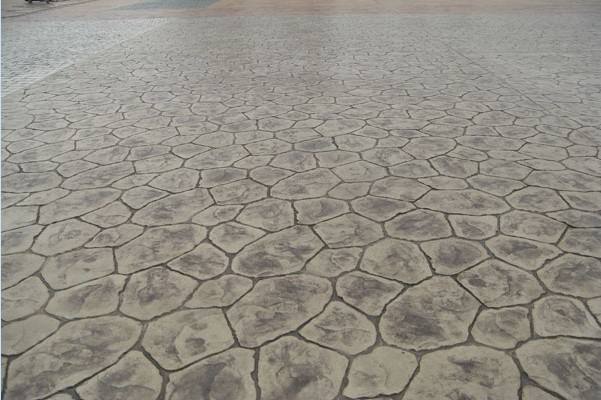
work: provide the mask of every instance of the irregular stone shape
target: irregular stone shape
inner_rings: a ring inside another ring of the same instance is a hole
[[[257,347],[266,342],[294,330],[320,312],[329,300],[332,293],[331,285],[326,279],[307,275],[289,275],[291,276],[265,279],[258,282],[253,289],[232,306],[227,312],[227,316],[241,345],[247,347]]]
[[[315,129],[324,136],[335,136],[349,133],[357,130],[363,127],[366,123],[362,120],[354,119],[331,119],[333,120],[328,120]]]
[[[210,240],[222,249],[229,253],[237,253],[244,247],[265,235],[264,231],[234,222],[229,222],[217,226],[212,229],[209,236]]]
[[[181,168],[174,170],[162,174],[151,181],[149,185],[159,189],[175,193],[191,190],[195,187],[199,179],[199,172],[185,168]]]
[[[377,196],[392,198],[407,201],[413,201],[419,198],[431,189],[413,179],[394,177],[387,177],[374,183],[370,191],[370,194]]]
[[[378,346],[369,353],[360,355],[353,359],[348,374],[348,383],[343,392],[344,396],[352,398],[356,398],[371,397],[381,395],[389,395],[401,392],[409,382],[418,365],[416,358],[413,354],[392,347],[384,346]]]
[[[98,166],[93,163],[87,161],[81,160],[75,160],[64,163],[57,168],[57,170],[62,176],[67,177],[71,177],[75,175],[94,168]]]
[[[519,121],[515,126],[509,126],[495,127],[495,129],[478,127],[471,132],[478,130],[483,135],[497,136],[496,131],[503,137],[517,139],[526,139],[526,142],[532,143],[553,145],[566,147],[570,145],[570,142],[557,136],[545,134],[541,134],[535,129],[529,126],[520,126],[523,121]],[[529,111],[522,113],[520,109],[520,117],[526,117],[527,113],[529,118],[535,116]],[[515,109],[510,112],[515,114]]]
[[[526,144],[520,149],[520,153],[539,159],[554,161],[560,161],[565,159],[568,157],[568,153],[564,148],[536,143],[538,144]],[[585,157],[576,157],[573,159],[565,160],[564,163],[569,167],[576,170],[581,170],[577,167],[569,164],[571,160],[575,161],[579,166],[586,165],[586,161],[582,160]]]
[[[521,165],[522,164],[537,170],[561,170],[565,168],[559,163],[555,161],[546,160],[540,159],[531,159],[527,160],[521,161]],[[537,145],[533,145],[533,147],[535,146]]]
[[[347,135],[337,136],[334,140],[337,146],[342,150],[355,151],[359,151],[366,150],[375,146],[376,142],[375,139],[370,138],[362,136],[354,135]]]
[[[187,160],[185,164],[186,167],[198,170],[204,170],[216,168],[226,167],[243,158],[249,154],[247,150],[242,145],[234,145],[213,149],[195,156]]]
[[[451,236],[452,232],[450,227],[442,213],[421,209],[406,213],[396,217],[385,224],[386,231],[391,237],[416,241],[436,239]]]
[[[441,156],[431,160],[431,162],[434,168],[442,175],[460,178],[466,178],[477,173],[478,169],[478,165],[476,162],[472,161],[455,158],[447,156]]]
[[[223,222],[229,221],[235,218],[243,207],[242,205],[231,205],[219,206],[215,205],[217,206],[212,206],[196,215],[192,220],[192,222],[198,224],[206,226],[213,226]]]
[[[319,166],[329,168],[335,167],[360,160],[360,158],[358,154],[349,151],[336,150],[332,151],[329,151],[317,153],[316,156],[319,162]]]
[[[35,315],[26,319],[7,324],[2,327],[2,354],[7,355],[16,355],[22,353],[49,336],[59,328],[60,321],[45,315]]]
[[[405,286],[402,284],[358,271],[345,274],[336,280],[336,292],[345,302],[372,316],[379,316],[382,312],[386,304],[399,294]]]
[[[322,249],[306,266],[306,271],[311,274],[326,277],[335,277],[346,271],[349,271],[356,268],[363,250],[359,248],[342,248],[340,249]]]
[[[370,162],[384,167],[388,167],[392,166],[408,161],[412,159],[412,157],[403,151],[395,147],[379,147],[363,152],[362,154],[365,160]]]
[[[601,227],[601,215],[595,213],[589,212],[585,212],[571,209],[547,214],[547,215],[556,220],[563,222],[572,227],[581,228],[590,228]]]
[[[518,184],[511,182],[513,180],[521,180],[530,174],[531,169],[513,161],[495,159],[491,159],[480,163],[480,172],[485,175],[489,175],[493,177],[502,178],[507,178],[509,181],[499,180],[500,179],[486,181],[478,176],[469,179],[470,182],[477,182],[477,179],[480,179],[480,185],[486,186],[501,182],[506,182],[505,192],[512,187],[515,190],[523,187],[523,184]],[[527,182],[525,183],[532,184]]]
[[[484,175],[477,175],[467,180],[475,189],[489,193],[496,196],[505,196],[525,186],[524,184],[517,180],[506,178]],[[489,173],[501,174],[518,179],[512,175],[512,170],[507,166],[508,171],[505,175],[505,170],[500,167]]]
[[[288,121],[283,119],[275,118],[264,118],[258,121],[258,125],[259,129],[266,131],[270,131],[274,132],[284,130],[289,128],[293,125],[293,121]]]
[[[47,226],[37,238],[32,248],[32,250],[43,255],[49,256],[71,250],[81,246],[98,233],[100,229],[90,224],[85,223],[74,219],[64,221],[55,223]]]
[[[119,304],[119,295],[123,288],[126,278],[123,276],[114,274],[110,276],[89,282],[61,291],[57,291],[46,307],[46,311],[52,314],[69,319],[84,318],[109,314],[116,310]]]
[[[286,152],[290,150],[292,146],[290,144],[278,139],[269,139],[249,144],[246,147],[252,155],[274,155]]]
[[[456,139],[459,143],[465,146],[480,150],[490,150],[494,151],[502,148],[505,151],[517,150],[524,145],[524,141],[516,139],[512,139],[496,136],[467,135]]]
[[[242,223],[270,231],[278,231],[288,227],[294,225],[294,212],[290,203],[283,200],[269,198],[246,206],[242,212],[238,215],[237,220]]]
[[[267,196],[267,188],[260,184],[249,179],[245,179],[220,186],[215,187],[210,190],[212,195],[218,204],[245,204],[257,201]]]
[[[146,189],[154,189],[154,191],[162,193],[167,196],[167,192],[145,186],[150,181],[158,175],[154,173],[137,173],[126,177],[112,184],[112,186],[118,189],[126,190],[129,189],[134,189],[138,187],[142,187]]]
[[[159,372],[149,360],[140,351],[131,351],[114,365],[98,374],[75,389],[82,399],[89,400],[118,400],[122,399],[135,400],[157,400],[160,394],[162,383],[162,378]]]
[[[162,198],[168,195],[168,193],[161,190],[145,186],[141,186],[139,187],[135,187],[125,192],[121,200],[129,206],[136,209],[141,209],[146,205],[154,201]]]
[[[187,224],[182,224],[162,227],[150,228],[143,234],[115,251],[116,258],[119,272],[126,274],[136,272],[149,267],[164,263],[178,256],[191,250],[206,237],[206,229],[197,225]]]
[[[297,150],[310,151],[318,151],[335,150],[336,148],[332,143],[332,139],[320,137],[320,135],[312,129],[291,129],[277,133],[276,136],[291,143],[295,143],[295,147]],[[320,121],[312,120],[311,126],[315,126],[315,122],[319,125]],[[310,120],[296,122],[298,125],[309,122]]]
[[[423,280],[432,275],[429,267],[428,262],[418,246],[412,243],[395,239],[385,239],[367,248],[359,268],[372,274],[400,281],[405,283],[414,284]]]
[[[273,185],[285,178],[293,174],[293,172],[286,170],[269,166],[263,166],[253,169],[250,173],[250,177],[256,181],[265,185]]]
[[[601,328],[591,313],[585,307],[583,303],[575,299],[569,297],[557,295],[551,295],[543,298],[535,302],[532,313],[533,319],[534,331],[540,336],[546,337],[559,335],[592,338],[601,338]]]
[[[328,193],[331,197],[343,200],[351,200],[356,198],[367,194],[370,187],[369,183],[363,182],[365,183],[341,183],[338,185]]]
[[[232,270],[240,274],[253,277],[261,277],[288,274],[302,269],[307,261],[315,255],[324,245],[309,227],[297,225],[282,231],[270,234],[249,245],[236,255],[232,262]]]
[[[144,228],[140,226],[132,224],[121,224],[123,225],[101,231],[90,241],[86,245],[86,247],[116,247],[126,243],[142,234]]]
[[[486,239],[495,235],[497,231],[497,219],[493,216],[480,216],[458,215],[450,215],[449,220],[453,229],[458,236],[469,239],[478,240]]]
[[[141,320],[149,320],[160,315],[174,310],[183,304],[185,300],[193,291],[197,285],[195,280],[186,276],[163,267],[156,267],[133,274],[127,284],[122,294],[122,299],[120,310],[122,313]]]
[[[128,208],[122,202],[114,202],[100,209],[94,211],[82,217],[83,220],[101,227],[106,228],[122,224],[128,220],[131,214]]]
[[[434,190],[429,192],[415,203],[418,207],[431,209],[448,213],[454,213],[472,215],[481,215],[500,214],[509,210],[509,206],[503,201],[489,194],[469,189],[464,190]]]
[[[45,304],[49,297],[48,290],[39,278],[35,277],[31,277],[24,280],[18,284],[8,289],[2,291],[2,320],[6,321],[10,321],[28,316],[36,312]]]
[[[341,180],[328,169],[319,168],[314,170],[295,174],[280,181],[271,188],[271,196],[279,198],[297,200],[308,198],[322,197],[331,189],[339,183]]]
[[[16,284],[38,271],[45,259],[42,257],[34,254],[24,253],[26,254],[3,255],[1,261],[1,281],[3,290]]]
[[[23,207],[11,207],[3,209],[1,214],[2,226],[2,231],[6,231],[18,228],[24,227],[35,224],[37,219],[38,211],[38,207],[34,206],[27,206]]]
[[[453,275],[475,265],[488,257],[485,249],[477,242],[454,238],[448,238],[424,243],[420,246],[429,258],[435,271],[440,274],[447,275]]]
[[[393,199],[370,196],[366,196],[353,200],[351,204],[353,209],[358,213],[368,218],[379,222],[383,222],[390,219],[396,215],[410,210],[414,208],[409,202],[401,201]]]
[[[160,155],[136,161],[135,164],[135,168],[138,173],[159,173],[179,168],[182,164],[183,160],[176,156],[172,154],[163,154]]]
[[[200,280],[210,279],[224,272],[229,263],[227,256],[220,250],[208,243],[202,243],[189,252],[168,263],[169,267],[185,274],[190,275]]]
[[[51,337],[34,347],[11,363],[7,381],[6,397],[14,399],[41,399],[66,388],[70,387],[99,372],[117,361],[121,355],[130,349],[136,342],[141,332],[140,324],[124,317],[110,316],[75,321],[66,323]]]
[[[555,243],[560,237],[566,228],[565,224],[541,215],[528,212],[518,211],[513,211],[500,217],[500,228],[502,232],[508,235],[521,237],[549,243]]]
[[[535,187],[527,187],[514,193],[507,197],[507,201],[515,208],[529,211],[540,212],[547,212],[565,209],[568,208],[567,203],[554,191],[550,189]]]
[[[2,203],[2,208],[9,207],[14,205],[18,203],[24,205],[40,205],[38,204],[33,204],[29,202],[29,198],[33,198],[34,200],[39,197],[35,194],[29,195],[26,193],[17,194],[13,193],[3,192],[0,195]],[[44,196],[44,194],[50,191],[45,191],[39,196]],[[54,190],[64,190],[62,189],[51,189]]]
[[[257,395],[254,383],[251,375],[254,371],[255,363],[253,356],[255,351],[239,348],[234,348],[196,363],[182,370],[169,374],[169,381],[166,388],[166,398],[170,400],[188,400],[196,398],[200,395],[207,399],[248,400],[255,400]]]
[[[598,362],[601,357],[601,343],[597,341],[567,338],[557,338],[553,339],[540,339],[530,341],[520,347],[516,352],[517,357],[522,367],[531,379],[543,387],[571,400],[593,400],[601,397],[601,367]]]
[[[216,279],[203,282],[194,293],[190,300],[186,303],[186,307],[192,308],[226,307],[232,304],[249,291],[251,290],[253,283],[251,279],[236,275],[224,275]]]
[[[497,350],[493,350],[482,346],[459,346],[451,349],[441,350],[424,355],[420,363],[420,370],[407,388],[404,400],[444,399],[476,399],[499,400],[517,400],[520,383],[520,373],[511,357]]]
[[[589,211],[601,211],[601,192],[592,192],[588,193],[578,192],[562,192],[563,197],[564,197],[571,207],[582,210]]]
[[[559,245],[560,248],[566,251],[594,257],[601,258],[601,228],[569,228]]]
[[[333,172],[345,182],[370,182],[386,176],[386,169],[378,165],[376,165],[366,161],[356,161],[351,163],[340,166],[333,169]]]
[[[195,189],[189,191],[169,196],[159,200],[154,201],[135,213],[131,221],[137,224],[150,226],[174,224],[188,221],[193,215],[207,208],[214,203],[207,189]]]
[[[537,273],[540,278],[547,287],[552,291],[572,296],[590,298],[601,296],[601,260],[595,258],[582,256],[571,254],[565,254],[548,264]]]
[[[121,162],[105,166],[101,166],[78,174],[65,180],[62,185],[63,188],[70,189],[76,189],[78,190],[105,187],[124,177],[135,173],[134,168],[131,162]]]
[[[601,178],[570,170],[564,170],[560,171],[533,171],[524,182],[529,185],[546,187],[552,189],[570,191],[601,191]]]
[[[100,149],[95,151],[89,155],[85,157],[86,160],[91,162],[100,164],[107,165],[122,161],[126,158],[130,150],[123,146],[113,146],[104,149]]]
[[[384,236],[381,227],[376,223],[356,214],[349,213],[321,223],[315,226],[315,230],[320,237],[327,243],[329,247],[334,248],[357,246],[364,246],[374,242]]]
[[[419,159],[428,159],[448,152],[454,148],[456,144],[454,140],[446,138],[432,137],[418,137],[410,140],[410,143],[403,148],[404,151]]]
[[[376,330],[372,323],[362,314],[342,302],[335,301],[328,304],[323,312],[312,320],[300,330],[300,334],[307,339],[327,347],[349,354],[356,354],[365,350],[376,342]]]
[[[307,199],[294,202],[294,208],[296,209],[298,222],[302,224],[315,224],[335,217],[348,212],[348,205],[344,202],[345,201],[327,198],[320,198],[316,199]]]
[[[413,160],[394,167],[390,168],[391,174],[398,176],[409,178],[422,178],[429,177],[437,175],[437,171],[433,169],[427,161],[423,160]]]
[[[208,309],[206,310],[196,310],[178,311],[150,322],[142,340],[142,345],[155,360],[164,368],[168,370],[179,369],[201,359],[226,349],[235,343],[222,311],[217,309]]]
[[[458,178],[454,178],[443,176],[434,176],[436,177],[424,178],[419,179],[420,182],[425,184],[435,189],[442,190],[453,190],[468,189],[468,184],[463,180]]]
[[[523,386],[522,395],[522,400],[559,400],[559,398],[552,395],[548,393],[537,387],[531,385]]]
[[[481,301],[486,305],[490,307],[502,307],[529,303],[540,296],[544,291],[536,279],[527,272],[498,260],[488,260],[469,270],[462,272],[458,277],[459,282],[476,296]]]
[[[317,165],[315,158],[311,153],[299,151],[291,151],[286,153],[276,156],[270,164],[277,167],[294,171],[301,172],[315,168]]]
[[[30,163],[35,163],[45,161],[55,157],[61,154],[66,153],[73,149],[73,141],[63,141],[63,142],[44,145],[39,146],[35,148],[31,148],[12,155],[6,159],[7,154],[5,154],[6,150],[3,151],[3,159],[15,164],[8,164],[11,165]],[[19,144],[23,145],[23,141],[20,143],[16,143],[11,146],[11,148]]]
[[[2,237],[2,254],[6,255],[19,252],[23,252],[29,249],[33,243],[35,237],[42,230],[42,226],[38,225],[30,225],[25,227],[12,230],[6,232],[2,232],[1,239]]]
[[[388,305],[380,321],[380,332],[385,342],[403,348],[417,350],[434,349],[463,342],[468,338],[468,330],[477,313],[479,306],[478,301],[460,286],[450,277],[434,277],[408,289]]]
[[[28,193],[44,191],[57,187],[61,182],[60,176],[55,172],[25,173],[21,173],[17,172],[2,179],[2,192],[23,193]]]
[[[113,253],[111,249],[100,248],[98,249],[81,249],[51,257],[46,260],[42,270],[42,275],[48,284],[54,289],[64,289],[72,286],[108,275],[114,272],[115,267],[113,259]]]
[[[241,169],[230,167],[225,168],[221,168],[208,170],[203,170],[201,173],[201,180],[198,186],[202,187],[209,188],[234,182],[246,178],[247,172]]]
[[[510,307],[497,310],[493,309],[485,309],[479,314],[473,327],[471,333],[475,340],[480,343],[493,347],[501,349],[512,349],[520,342],[522,342],[530,338],[530,322],[528,318],[529,312],[527,308],[521,307]]]
[[[496,126],[511,125],[515,119],[515,117],[509,114],[502,111],[490,111],[481,113],[474,118],[474,123],[479,125],[490,126]]]
[[[290,336],[286,336],[262,347],[260,351],[258,381],[263,400],[279,400],[283,399],[292,400],[334,400],[339,392],[348,362],[346,358],[333,351],[311,344]]]
[[[561,252],[559,249],[552,245],[546,244],[531,240],[501,235],[493,237],[486,242],[487,247],[493,252],[495,256],[507,262],[528,270],[535,270],[541,267],[545,262],[558,256]]]
[[[589,308],[593,314],[597,319],[597,320],[601,320],[601,298],[595,298],[597,299],[592,299],[587,301],[587,304]]]
[[[601,140],[600,138],[601,132],[599,129],[592,127],[582,127],[571,132],[569,136],[571,141],[577,144],[587,146],[601,146]]]

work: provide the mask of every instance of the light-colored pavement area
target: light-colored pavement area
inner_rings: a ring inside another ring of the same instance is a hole
[[[2,88],[3,96],[22,90],[28,86],[76,62],[81,61],[90,55],[111,47],[154,28],[165,21],[159,18],[96,20],[57,20],[41,19],[33,21],[22,18],[17,18],[3,21],[2,28]]]
[[[77,5],[8,21],[2,26],[18,38],[30,28],[60,24],[91,34],[78,40],[85,57],[78,58],[69,41],[52,43],[71,64],[2,98],[2,342],[3,396],[6,400],[61,399],[345,400],[369,398],[381,400],[596,400],[601,396],[601,8],[589,2],[492,2],[489,8],[466,1],[443,13],[430,12],[450,2],[380,2],[338,1],[318,8],[315,2],[283,4],[262,2],[265,16],[248,2],[145,4],[119,0],[101,1]],[[40,50],[22,37],[23,54],[4,60],[8,71]],[[31,74],[7,79],[8,87]]]

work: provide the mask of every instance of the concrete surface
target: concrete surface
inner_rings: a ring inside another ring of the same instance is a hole
[[[228,0],[211,1],[99,0],[3,20],[2,179],[2,343],[3,399],[77,399],[346,400],[350,399],[593,400],[601,396],[601,5],[591,1],[318,1]]]

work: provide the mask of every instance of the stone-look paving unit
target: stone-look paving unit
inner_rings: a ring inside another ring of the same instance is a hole
[[[588,15],[396,15],[204,17],[172,20],[3,98],[2,143],[2,354],[3,398],[10,400],[194,400],[344,400],[370,398],[381,400],[601,400],[601,17],[596,8]]]

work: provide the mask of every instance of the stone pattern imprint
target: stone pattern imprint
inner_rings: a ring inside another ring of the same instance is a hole
[[[60,399],[347,400],[354,399],[601,400],[601,19],[596,15],[523,15],[457,16],[208,17],[170,21],[3,98],[2,141],[2,345],[3,398],[10,400]]]

